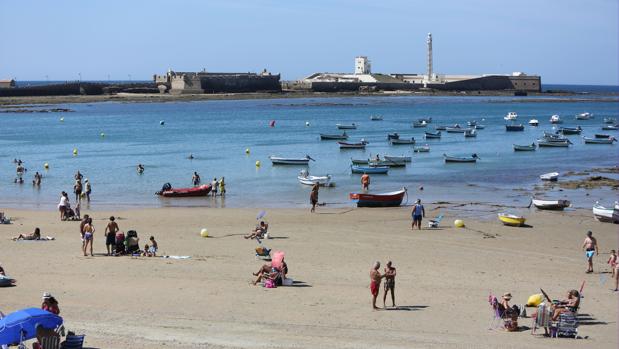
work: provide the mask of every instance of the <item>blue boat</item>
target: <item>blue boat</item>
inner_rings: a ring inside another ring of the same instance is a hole
[[[365,174],[387,174],[389,170],[389,166],[362,166],[352,165],[351,167],[352,173]]]

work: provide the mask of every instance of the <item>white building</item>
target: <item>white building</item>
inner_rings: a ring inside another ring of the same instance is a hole
[[[371,74],[371,64],[369,60],[366,56],[357,56],[355,59],[355,75],[370,74]]]

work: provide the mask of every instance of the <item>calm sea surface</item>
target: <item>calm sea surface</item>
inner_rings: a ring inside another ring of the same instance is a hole
[[[268,155],[297,157],[308,154],[317,160],[309,165],[309,172],[315,175],[332,174],[337,186],[320,191],[320,201],[336,205],[350,205],[347,193],[360,189],[359,176],[350,173],[350,158],[366,158],[373,154],[412,155],[414,161],[404,169],[391,169],[388,175],[372,175],[372,190],[389,191],[405,186],[409,189],[409,201],[421,196],[426,201],[478,201],[516,204],[528,202],[528,197],[516,189],[533,187],[540,173],[617,166],[619,145],[584,145],[580,136],[569,136],[574,145],[569,148],[543,148],[533,152],[513,152],[512,144],[529,144],[553,127],[548,121],[552,114],[559,114],[565,121],[562,126],[583,126],[583,135],[592,137],[596,133],[611,133],[617,138],[619,131],[601,131],[603,117],[619,117],[619,103],[594,101],[574,102],[527,98],[528,102],[508,97],[352,97],[167,103],[106,103],[61,105],[76,111],[68,113],[0,113],[0,207],[54,209],[61,190],[72,191],[74,172],[79,169],[93,185],[91,208],[181,206],[286,207],[307,205],[309,188],[298,183],[296,176],[303,167],[271,165]],[[193,171],[197,171],[205,182],[225,175],[228,193],[226,198],[162,199],[153,194],[167,181],[175,187],[190,186]],[[440,124],[465,124],[472,119],[487,126],[474,138],[465,139],[462,134],[444,134],[441,140],[424,140],[424,128],[412,128],[412,121],[422,117],[433,117],[427,131]],[[370,142],[366,150],[340,150],[335,141],[319,141],[319,133],[338,133],[335,123],[355,122],[359,129],[347,131],[352,141],[364,138]],[[429,144],[430,153],[413,154],[410,146],[390,146],[385,138],[389,132],[398,132],[403,137],[416,137],[418,145]],[[503,118],[510,110],[519,113],[518,122],[526,123],[534,117],[540,120],[540,127],[526,127],[524,132],[506,132]],[[586,207],[596,200],[615,201],[617,192],[602,189],[589,196],[580,193],[575,206]],[[466,156],[476,152],[481,158],[477,164],[444,164],[442,153]],[[15,172],[14,158],[23,159],[28,170],[24,185],[14,184]],[[33,188],[31,181],[36,170],[44,174],[42,188]],[[595,119],[577,122],[574,116],[585,111],[594,113]],[[146,166],[145,174],[139,176],[134,169],[139,162]],[[370,115],[382,115],[385,121],[370,121]],[[51,169],[43,170],[43,163],[49,163]],[[269,127],[269,120],[275,120],[275,127]],[[567,195],[556,191],[548,195]],[[192,160],[186,159],[190,153],[196,157]]]

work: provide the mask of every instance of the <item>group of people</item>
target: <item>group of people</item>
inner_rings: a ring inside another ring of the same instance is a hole
[[[226,191],[225,184],[225,177],[220,177],[222,178],[218,180],[216,177],[211,182],[211,195],[213,196],[217,196],[219,192],[220,197],[221,196],[225,196]],[[193,186],[199,186],[201,183],[201,178],[197,171],[194,171],[192,178],[192,182]]]
[[[597,240],[593,235],[592,231],[588,231],[585,238],[583,242],[582,249],[584,250],[588,265],[586,273],[593,273],[593,258],[595,255],[599,255],[599,250]],[[611,275],[614,280],[614,287],[613,291],[619,291],[619,258],[616,252],[613,248],[610,252],[610,256],[606,263],[610,266],[611,271]]]
[[[383,274],[379,271],[381,263],[377,260],[370,271],[370,289],[372,297],[372,306],[373,310],[377,310],[381,309],[376,306],[376,301],[379,294],[380,286],[382,279],[385,278],[383,301],[383,309],[386,308],[386,299],[389,292],[391,293],[392,307],[395,307],[395,284],[396,270],[391,261],[387,262]]]
[[[69,194],[62,190],[60,200],[58,206],[61,221],[70,220],[80,220],[80,211],[81,203],[82,202],[78,201],[74,209],[71,208],[70,201],[68,195]]]
[[[85,178],[83,185],[82,182],[83,176],[78,169],[74,177],[75,181],[73,189],[75,194],[75,198],[76,202],[80,202],[82,197],[85,196],[87,201],[90,202],[90,196],[92,189],[89,179]]]
[[[149,257],[153,257],[157,255],[158,248],[158,244],[153,235],[149,237],[150,244],[145,244],[143,251],[140,251],[139,244],[139,238],[135,231],[129,231],[126,237],[120,229],[114,216],[110,216],[104,232],[107,256],[115,256],[127,253],[135,254],[138,253],[143,256]],[[91,256],[94,256],[93,251],[93,244],[95,229],[91,218],[87,213],[80,224],[80,233],[82,244],[82,252],[86,257],[89,251]]]

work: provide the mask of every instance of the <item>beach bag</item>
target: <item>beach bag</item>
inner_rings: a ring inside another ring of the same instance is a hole
[[[529,297],[526,305],[532,307],[536,307],[540,305],[538,304],[541,304],[543,300],[543,295],[541,294],[534,294]]]
[[[270,279],[266,279],[264,282],[264,287],[267,288],[276,288],[276,286],[274,280]]]

